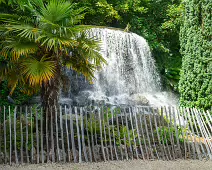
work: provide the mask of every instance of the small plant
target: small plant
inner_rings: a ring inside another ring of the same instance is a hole
[[[8,119],[3,123],[0,126],[1,126],[0,137],[3,141],[4,137],[4,133],[6,132],[6,141],[7,139],[6,145],[6,149],[9,150],[10,146],[10,127],[11,129],[11,138],[12,148],[14,145],[15,139],[14,128],[14,124],[16,128],[16,144],[17,150],[20,150],[22,143],[23,145],[23,149],[25,149],[26,137],[27,130],[26,132],[27,126],[28,128],[28,150],[30,150],[32,146],[31,137],[32,135],[34,140],[35,138],[36,140],[36,134],[34,133],[35,125],[33,121],[31,122],[29,117],[27,118],[28,122],[27,123],[25,115],[18,115],[20,116],[16,118],[15,125],[14,122],[14,116],[12,117],[11,115],[11,123]],[[0,146],[3,151],[4,149],[4,144],[3,142],[1,146]],[[4,131],[4,123],[5,123],[6,131]],[[21,133],[23,137],[23,144],[22,142]],[[35,143],[32,144],[35,146]],[[32,133],[31,131],[32,128]]]
[[[123,145],[126,143],[127,147],[131,146],[129,145],[133,145],[135,144],[134,142],[134,138],[135,136],[135,140],[138,136],[136,132],[134,131],[136,130],[129,130],[128,132],[127,127],[128,126],[120,126],[119,128],[120,132],[119,130],[120,134],[120,141],[119,139],[119,135],[118,130],[119,129],[115,128],[115,135],[116,143],[118,146]],[[134,136],[133,135],[134,132]],[[136,144],[137,146],[137,143]]]
[[[171,144],[172,140],[171,142],[172,139],[174,143],[177,143],[177,139],[179,139],[179,142],[182,142],[180,143],[184,142],[183,132],[184,134],[186,133],[186,129],[179,126],[177,127],[178,129],[178,137],[177,134],[176,129],[173,127],[168,127],[164,126],[166,127],[159,127],[158,130],[160,137],[160,142],[163,143],[164,141],[164,144]]]

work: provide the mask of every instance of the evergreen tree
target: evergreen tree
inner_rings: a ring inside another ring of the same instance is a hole
[[[208,109],[212,106],[212,53],[211,49],[212,45],[212,20],[211,16],[212,2],[211,0],[184,0],[185,5],[184,22],[181,29],[180,37],[181,49],[181,53],[183,57],[182,62],[181,78],[180,79],[179,88],[181,95],[180,101],[182,106],[191,107],[198,107]]]

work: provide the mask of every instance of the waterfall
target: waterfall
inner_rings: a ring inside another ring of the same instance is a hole
[[[95,78],[92,88],[88,85],[89,88],[85,88],[81,89],[78,96],[76,96],[77,100],[88,100],[103,101],[113,104],[135,104],[144,105],[153,104],[157,105],[156,103],[163,105],[167,102],[166,98],[161,91],[160,77],[157,71],[156,72],[155,62],[151,54],[148,44],[144,38],[133,33],[129,33],[118,30],[109,29],[105,29],[93,28],[88,33],[88,37],[98,39],[101,43],[101,53],[106,60],[107,64],[103,66],[102,70],[95,72]]]
[[[96,37],[97,39],[101,40],[102,44],[102,54],[107,61],[107,65],[103,69],[102,71],[95,74],[96,78],[94,85],[95,90],[100,91],[105,94],[112,95],[128,94],[128,95],[137,93],[150,92],[157,92],[160,88],[160,79],[158,73],[156,72],[154,60],[151,55],[150,49],[145,39],[133,33],[128,33],[121,31],[116,31],[108,29],[94,29],[90,32],[90,36]]]

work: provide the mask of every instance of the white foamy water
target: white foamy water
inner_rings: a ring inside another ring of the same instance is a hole
[[[94,37],[101,41],[101,52],[103,56],[107,61],[107,65],[105,65],[101,71],[95,73],[96,80],[94,82],[94,86],[89,99],[98,100],[106,100],[111,103],[116,104],[140,104],[138,105],[146,104],[146,98],[149,102],[147,103],[154,106],[167,105],[175,105],[174,99],[169,98],[168,93],[161,92],[161,88],[160,78],[155,66],[155,62],[152,56],[148,44],[144,38],[133,33],[127,33],[122,31],[109,29],[98,29],[94,28],[89,33],[89,37]]]

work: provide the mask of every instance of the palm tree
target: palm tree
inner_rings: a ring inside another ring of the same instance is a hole
[[[66,0],[28,0],[24,3],[20,4],[16,3],[16,13],[12,14],[0,13],[0,43],[1,55],[4,57],[5,61],[4,67],[1,67],[0,74],[0,79],[8,81],[11,87],[11,95],[17,84],[22,84],[23,90],[31,93],[35,91],[39,88],[41,89],[41,98],[44,109],[49,113],[50,107],[58,104],[59,94],[61,83],[62,68],[65,67],[71,68],[76,71],[83,74],[90,82],[94,77],[94,71],[100,68],[105,61],[99,52],[99,43],[93,38],[88,38],[86,35],[86,31],[91,28],[90,26],[78,25],[83,18],[85,9],[81,8],[75,9],[73,4]]]

